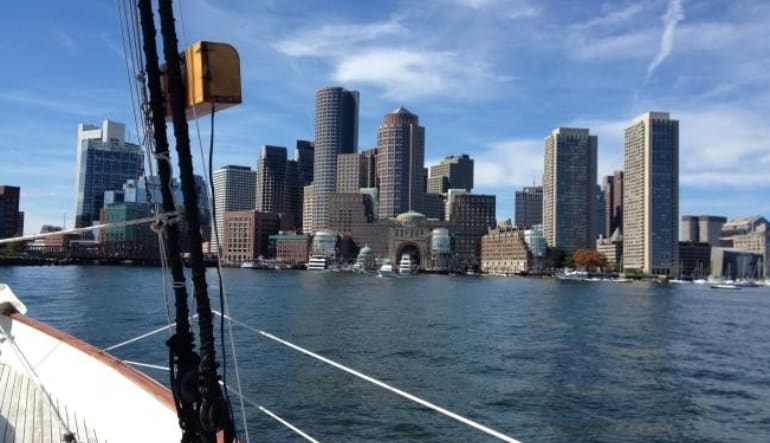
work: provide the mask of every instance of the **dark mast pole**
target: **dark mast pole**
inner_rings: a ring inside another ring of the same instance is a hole
[[[181,74],[180,61],[171,0],[159,0],[159,11],[161,32],[167,69],[168,89],[177,150],[187,227],[191,245],[190,255],[195,299],[197,305],[200,339],[200,354],[201,360],[198,379],[201,396],[201,426],[205,436],[214,440],[216,430],[223,429],[226,443],[234,440],[234,429],[228,404],[223,397],[218,378],[213,331],[212,314],[207,289],[202,249],[202,240],[193,171],[193,165],[190,147],[189,130],[185,113],[186,97]]]
[[[171,348],[171,385],[183,433],[183,442],[199,441],[200,437],[199,421],[194,404],[197,400],[194,396],[185,395],[181,385],[177,380],[194,380],[200,358],[193,351],[194,339],[189,321],[188,296],[186,288],[183,263],[181,257],[178,224],[167,224],[165,231],[167,257],[175,284],[173,288],[175,297],[176,331],[169,344]],[[164,99],[160,80],[161,76],[156,43],[156,32],[151,4],[151,0],[139,0],[137,5],[140,13],[143,45],[146,61],[146,74],[155,143],[155,151],[161,187],[163,213],[169,213],[176,210],[171,189],[171,165],[169,155],[169,145],[166,130]]]

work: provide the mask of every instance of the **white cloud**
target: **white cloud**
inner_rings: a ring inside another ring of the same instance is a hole
[[[587,22],[578,24],[577,29],[584,29],[622,24],[637,16],[647,8],[647,5],[643,3],[631,3],[625,7],[618,9],[612,10],[604,15],[592,19]]]
[[[474,154],[474,186],[481,188],[497,188],[514,189],[530,184],[534,181],[538,184],[542,183],[544,161],[543,157],[544,143],[542,139],[511,139],[492,143],[483,150]]]
[[[365,24],[325,25],[318,29],[306,30],[286,39],[281,40],[274,45],[275,49],[284,54],[295,57],[304,56],[313,56],[317,57],[331,55],[342,55],[364,42],[396,34],[406,34],[408,30],[395,20]]]
[[[663,15],[662,20],[664,24],[664,29],[661,38],[660,47],[659,51],[648,67],[646,79],[649,79],[652,74],[659,65],[669,56],[673,49],[674,45],[674,40],[677,24],[684,19],[683,0],[669,0],[666,13]]]
[[[78,49],[78,46],[73,36],[67,33],[60,30],[57,30],[52,32],[54,39],[58,44],[71,51],[74,51]]]

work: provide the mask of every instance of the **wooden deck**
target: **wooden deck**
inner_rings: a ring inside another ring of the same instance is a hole
[[[36,383],[34,379],[5,364],[0,363],[0,442],[11,443],[60,443],[65,441],[65,435],[70,431],[75,437],[75,441],[79,443],[97,443],[101,441],[97,437],[96,430],[89,428],[83,417],[77,417],[73,411],[68,411],[66,405],[60,403],[55,399],[49,399],[46,394]]]

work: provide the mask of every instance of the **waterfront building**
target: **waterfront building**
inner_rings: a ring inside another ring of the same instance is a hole
[[[622,262],[623,246],[623,238],[620,233],[620,229],[618,227],[610,238],[604,237],[599,237],[596,241],[596,248],[597,252],[605,257],[607,265],[607,269],[604,271],[620,271],[620,266]]]
[[[603,182],[603,190],[605,206],[604,216],[604,231],[599,231],[606,237],[610,237],[619,227],[622,233],[623,207],[623,171],[614,171],[613,175],[605,176]]]
[[[307,263],[310,247],[310,236],[299,234],[285,234],[279,233],[268,236],[270,256],[275,256],[276,260],[284,264],[295,265]]]
[[[358,91],[349,91],[339,87],[326,87],[316,92],[315,136],[313,186],[313,211],[307,213],[314,218],[310,220],[303,218],[303,231],[311,234],[316,230],[328,228],[328,203],[329,195],[337,191],[337,155],[342,154],[353,153],[357,152],[359,95]]]
[[[376,258],[372,249],[366,245],[362,248],[361,248],[357,257],[356,262],[360,264],[361,268],[365,271],[372,272],[377,270],[376,262]]]
[[[529,227],[542,224],[543,208],[543,186],[532,186],[530,187],[524,187],[522,190],[515,193],[515,226],[520,227]]]
[[[227,211],[223,213],[223,222],[224,226],[223,235],[223,249],[222,256],[225,263],[231,265],[237,265],[245,261],[252,261],[268,255],[269,236],[279,233],[279,214],[256,211],[252,209],[243,211]]]
[[[625,272],[641,272],[646,274],[678,276],[678,251],[679,165],[679,121],[670,118],[669,112],[648,112],[637,117],[625,131],[624,145],[623,226],[624,249],[623,254],[623,268]]]
[[[262,212],[269,212],[279,214],[284,212],[284,192],[286,185],[287,157],[287,152],[285,147],[267,145],[263,145],[256,166],[255,203],[253,207],[256,210]]]
[[[469,192],[464,189],[451,189],[451,188],[447,190],[446,196],[444,213],[446,221],[450,220],[450,215],[452,207],[454,201],[456,196],[468,194]]]
[[[479,243],[482,236],[491,228],[496,227],[496,199],[495,195],[466,194],[453,195],[448,215],[455,241],[454,248],[458,262],[462,266],[473,268],[478,267],[479,253]]]
[[[451,237],[448,228],[436,228],[431,231],[430,248],[430,269],[439,272],[446,272],[450,270],[453,262],[452,243]]]
[[[568,254],[582,248],[595,249],[596,211],[597,155],[597,137],[590,134],[589,129],[565,128],[561,127],[554,130],[544,141],[545,148],[543,194],[543,218],[544,234],[550,247],[558,247]]]
[[[541,272],[545,269],[547,258],[547,242],[544,236],[542,223],[524,230],[524,238],[531,253],[533,262],[531,267],[533,271]]]
[[[464,189],[468,192],[472,191],[474,183],[474,161],[466,154],[448,156],[438,164],[430,167],[430,176],[427,180],[427,192],[437,194],[445,194],[450,189]]]
[[[722,278],[732,280],[750,278],[763,278],[762,271],[765,267],[763,254],[734,248],[718,247],[711,247],[711,268],[710,277],[719,279]]]
[[[19,212],[20,196],[20,187],[14,186],[4,185],[0,187],[0,239],[5,238],[9,238],[23,235],[23,213]]]
[[[78,125],[77,144],[75,213],[76,217],[75,226],[79,228],[89,226],[99,219],[99,213],[104,204],[103,200],[105,191],[117,189],[128,180],[140,177],[143,172],[143,154],[139,145],[125,141],[125,126],[121,123],[104,120],[101,127],[82,123]]]
[[[373,222],[375,218],[373,210],[373,204],[370,195],[356,192],[350,193],[335,193],[330,195],[329,202],[329,223],[330,229],[338,233],[343,237],[348,237],[352,236],[353,230],[361,225],[367,224]]]
[[[488,231],[480,240],[480,267],[482,272],[488,273],[521,274],[530,271],[533,260],[532,254],[528,247],[524,237],[524,231],[519,229],[507,229],[495,228]]]
[[[705,278],[710,274],[711,264],[711,253],[712,245],[707,242],[689,241],[679,241],[679,257],[680,275],[697,279]]]
[[[391,113],[385,115],[382,125],[378,128],[377,141],[377,179],[379,188],[378,218],[383,219],[390,218],[407,211],[422,209],[424,153],[425,129],[419,125],[419,117],[403,107],[399,107]]]
[[[446,207],[445,197],[443,194],[427,193],[423,197],[423,210],[427,218],[433,219],[444,220]]]
[[[337,184],[336,193],[354,193],[359,191],[359,189],[366,186],[365,176],[366,172],[365,167],[365,159],[360,153],[350,153],[346,154],[339,154],[337,157]]]
[[[713,246],[720,246],[720,238],[723,227],[727,221],[727,217],[708,215],[683,215],[681,218],[681,241],[686,242],[698,242],[707,243]]]
[[[311,256],[319,256],[327,258],[327,263],[337,261],[339,236],[337,232],[329,230],[317,230],[312,237],[311,250]]]
[[[766,277],[770,276],[770,263],[767,262],[770,257],[770,223],[763,217],[756,215],[752,216],[741,217],[729,220],[722,227],[720,238],[720,246],[724,246],[755,253],[760,254],[763,260],[762,275]]]
[[[111,227],[104,229],[103,244],[110,255],[125,257],[146,258],[154,258],[159,256],[158,243],[158,235],[151,230],[147,224]],[[104,209],[104,222],[108,224],[119,223],[148,217],[152,216],[152,205],[145,202],[120,202],[107,205]]]
[[[216,211],[216,217],[215,224],[220,240],[219,244],[224,246],[224,231],[225,227],[224,216],[226,212],[250,210],[254,209],[255,200],[256,178],[256,173],[246,166],[228,165],[213,172],[214,199]],[[212,239],[216,241],[213,235]]]
[[[356,224],[351,227],[352,232],[351,237],[354,243],[359,247],[368,246],[372,251],[376,258],[386,258],[390,257],[389,252],[390,242],[392,231],[392,224],[391,220],[376,220],[372,223],[364,224]]]

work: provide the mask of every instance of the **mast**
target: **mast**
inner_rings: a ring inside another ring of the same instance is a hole
[[[185,282],[184,269],[179,244],[179,230],[176,222],[165,225],[166,251],[174,283],[176,330],[168,342],[170,350],[171,386],[183,434],[183,442],[200,441],[200,427],[196,404],[199,400],[196,390],[188,386],[195,380],[200,359],[193,349],[194,338],[189,321],[188,296]],[[162,198],[162,209],[164,213],[170,213],[176,210],[171,189],[171,165],[169,155],[169,144],[166,131],[164,99],[160,80],[161,75],[156,44],[156,32],[150,0],[139,0],[137,5],[140,13],[143,45],[146,61],[146,73],[157,162]]]
[[[184,203],[185,218],[190,239],[190,254],[194,296],[196,301],[200,336],[200,364],[198,376],[198,389],[201,395],[200,412],[203,441],[215,441],[217,430],[224,430],[224,442],[234,441],[234,426],[229,405],[223,396],[218,377],[213,330],[212,314],[207,289],[202,248],[202,239],[190,148],[189,130],[185,113],[186,97],[182,79],[175,27],[171,0],[159,0],[159,11],[161,32],[167,69],[168,89]]]

